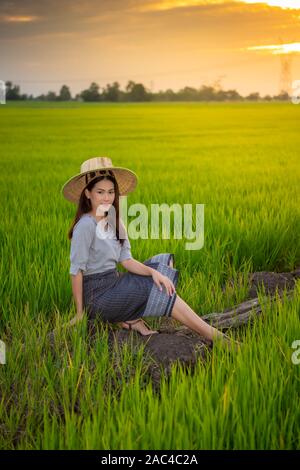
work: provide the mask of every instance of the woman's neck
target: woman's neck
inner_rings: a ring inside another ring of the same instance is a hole
[[[104,215],[95,215],[97,214],[92,211],[91,211],[87,213],[92,216],[96,219],[97,223],[98,222],[107,217]]]

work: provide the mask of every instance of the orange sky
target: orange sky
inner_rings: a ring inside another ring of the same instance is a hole
[[[257,90],[262,94],[275,94],[279,93],[280,73],[280,50],[293,50],[291,80],[300,79],[300,0],[270,0],[258,3],[253,0],[86,0],[24,0],[12,1],[0,0],[0,80],[10,80],[20,85],[22,92],[37,94],[51,90],[58,91],[63,83],[69,85],[73,94],[89,86],[92,80],[103,86],[116,80],[124,87],[129,79],[142,83],[154,91],[171,88],[175,91],[185,86],[199,87],[203,84],[212,84],[219,80],[224,89],[236,89],[243,95]]]

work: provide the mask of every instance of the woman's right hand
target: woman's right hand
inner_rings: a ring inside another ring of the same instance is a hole
[[[173,283],[169,278],[158,271],[154,269],[153,268],[152,274],[152,278],[154,282],[161,291],[162,289],[161,284],[163,284],[164,285],[169,296],[173,295],[174,292],[176,292],[176,289]]]
[[[69,322],[70,327],[71,326],[82,320],[84,317],[84,312],[79,312],[81,313],[77,313],[73,319]]]

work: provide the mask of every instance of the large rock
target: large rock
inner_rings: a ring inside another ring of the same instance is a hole
[[[300,268],[299,268],[292,272],[286,272],[280,273],[263,271],[261,272],[255,272],[250,274],[249,277],[250,288],[249,289],[248,296],[251,298],[257,297],[257,292],[259,287],[264,286],[267,295],[275,295],[276,290],[280,293],[285,289],[290,290],[294,288],[296,280],[300,278]]]

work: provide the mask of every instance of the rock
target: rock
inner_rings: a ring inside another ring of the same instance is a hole
[[[289,290],[293,289],[295,285],[295,281],[296,277],[291,273],[280,273],[263,271],[261,272],[255,272],[249,275],[249,281],[251,285],[249,289],[248,295],[251,299],[257,297],[259,287],[264,286],[267,295],[275,295],[276,291],[281,292],[285,289]]]

